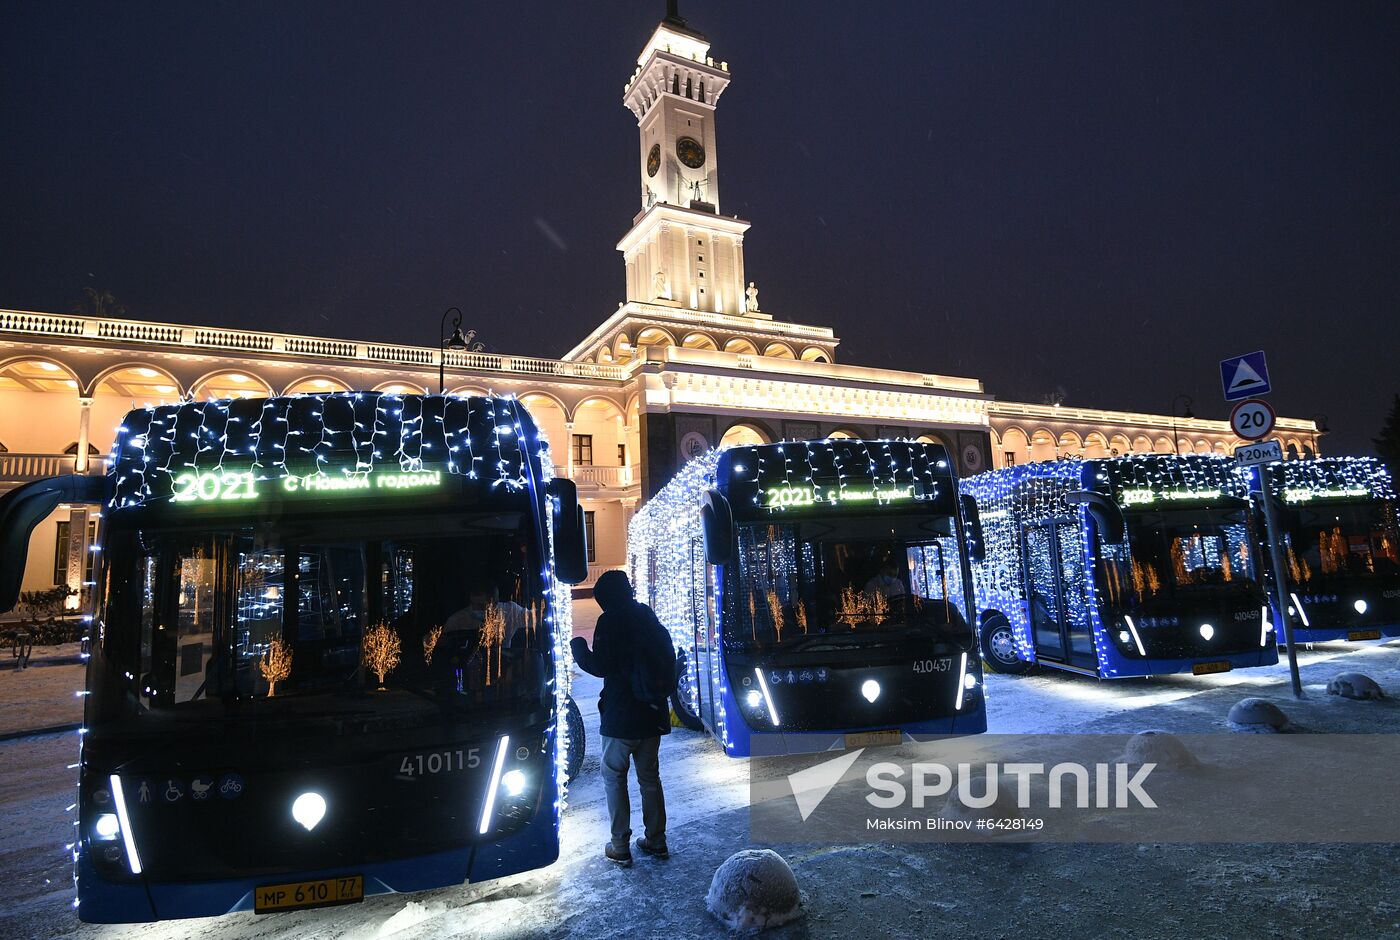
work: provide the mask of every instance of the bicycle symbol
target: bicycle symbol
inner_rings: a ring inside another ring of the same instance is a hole
[[[244,789],[244,781],[240,774],[229,773],[223,776],[220,781],[218,788],[221,796],[226,799],[233,799],[240,795]]]

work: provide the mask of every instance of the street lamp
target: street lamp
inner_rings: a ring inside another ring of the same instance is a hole
[[[1174,452],[1179,455],[1179,444],[1176,421],[1177,416],[1188,419],[1195,419],[1192,409],[1193,400],[1190,396],[1182,394],[1174,398],[1171,408]],[[1184,401],[1184,410],[1178,415],[1178,403]]]
[[[468,348],[468,340],[461,331],[462,313],[458,307],[451,307],[443,315],[440,327],[440,347],[439,394],[444,394],[445,374],[445,354],[447,349],[462,351]],[[450,338],[445,338],[447,318],[450,314],[453,318],[453,330]]]
[[[1314,428],[1311,435],[1312,439],[1312,452],[1314,457],[1319,457],[1320,453],[1317,444],[1318,435],[1329,433],[1328,420],[1325,414],[1318,413],[1311,416]]]

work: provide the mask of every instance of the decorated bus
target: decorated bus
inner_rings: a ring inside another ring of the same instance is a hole
[[[127,922],[350,903],[376,893],[411,891],[502,877],[555,861],[568,760],[582,758],[582,724],[568,694],[569,583],[586,575],[582,520],[571,482],[553,478],[546,446],[522,405],[504,398],[341,393],[177,404],[132,411],[120,428],[105,476],[57,478],[28,484],[0,500],[0,608],[14,605],[29,531],[62,502],[102,506],[74,842],[79,917],[90,922]]]
[[[651,605],[671,633],[679,658],[674,710],[685,727],[710,731],[730,756],[808,752],[986,730],[974,631],[968,546],[955,472],[944,446],[929,443],[835,439],[736,447],[710,452],[691,461],[633,518],[629,535],[629,561],[639,597]]]
[[[1257,559],[1258,545],[1245,480],[1228,458],[1205,455],[1143,455],[1101,459],[1044,461],[987,472],[963,480],[963,491],[975,501],[985,544],[984,558],[973,567],[980,613],[980,643],[983,660],[995,671],[1022,674],[1038,664],[1107,679],[1192,671],[1198,675],[1277,663],[1278,653]]]
[[[1295,642],[1317,642],[1329,640],[1368,640],[1400,636],[1400,535],[1397,531],[1397,500],[1387,467],[1374,458],[1327,457],[1270,464],[1262,474],[1259,468],[1247,469],[1255,501],[1262,499],[1263,479],[1266,475],[1281,531],[1280,553],[1287,572],[1285,585]],[[1263,562],[1269,566],[1270,556],[1263,552]]]

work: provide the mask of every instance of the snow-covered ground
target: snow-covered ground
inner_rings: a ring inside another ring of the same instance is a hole
[[[1400,937],[1400,845],[1042,845],[877,844],[853,847],[781,846],[807,896],[807,918],[773,932],[778,937],[912,936],[994,937],[1063,935],[1094,937],[1277,936]],[[583,675],[574,686],[589,729],[591,751],[570,796],[560,861],[547,869],[496,882],[415,895],[372,898],[354,906],[263,917],[249,915],[131,927],[92,927],[79,924],[71,910],[71,868],[63,850],[73,793],[74,734],[0,742],[0,876],[7,887],[0,905],[0,937],[206,938],[536,937],[722,937],[726,932],[703,908],[712,872],[732,853],[747,846],[747,764],[726,758],[703,736],[680,730],[664,739],[662,753],[673,856],[666,863],[639,857],[632,870],[617,869],[600,857],[608,826],[597,763],[596,681]],[[1399,641],[1385,644],[1335,644],[1302,655],[1307,698],[1293,702],[1285,666],[1201,678],[1183,677],[1103,683],[1053,672],[1024,678],[990,676],[987,691],[992,732],[1132,732],[1147,729],[1223,731],[1229,706],[1247,694],[1272,698],[1308,731],[1400,732],[1400,701],[1352,702],[1323,693],[1328,678],[1345,670],[1365,671],[1400,698]],[[1391,798],[1390,783],[1367,780],[1364,773],[1321,798],[1352,800],[1359,808]],[[585,631],[597,613],[591,602],[578,602],[576,618]]]

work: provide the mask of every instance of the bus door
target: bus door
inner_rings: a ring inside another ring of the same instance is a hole
[[[689,664],[695,675],[698,700],[698,713],[703,723],[712,728],[715,724],[715,711],[712,664],[713,648],[713,596],[709,566],[706,562],[702,540],[694,537],[690,542],[690,588],[693,647],[693,662]]]
[[[1096,665],[1091,626],[1083,590],[1084,564],[1077,524],[1069,519],[1026,525],[1023,541],[1026,594],[1032,631],[1037,657],[1090,669]]]

